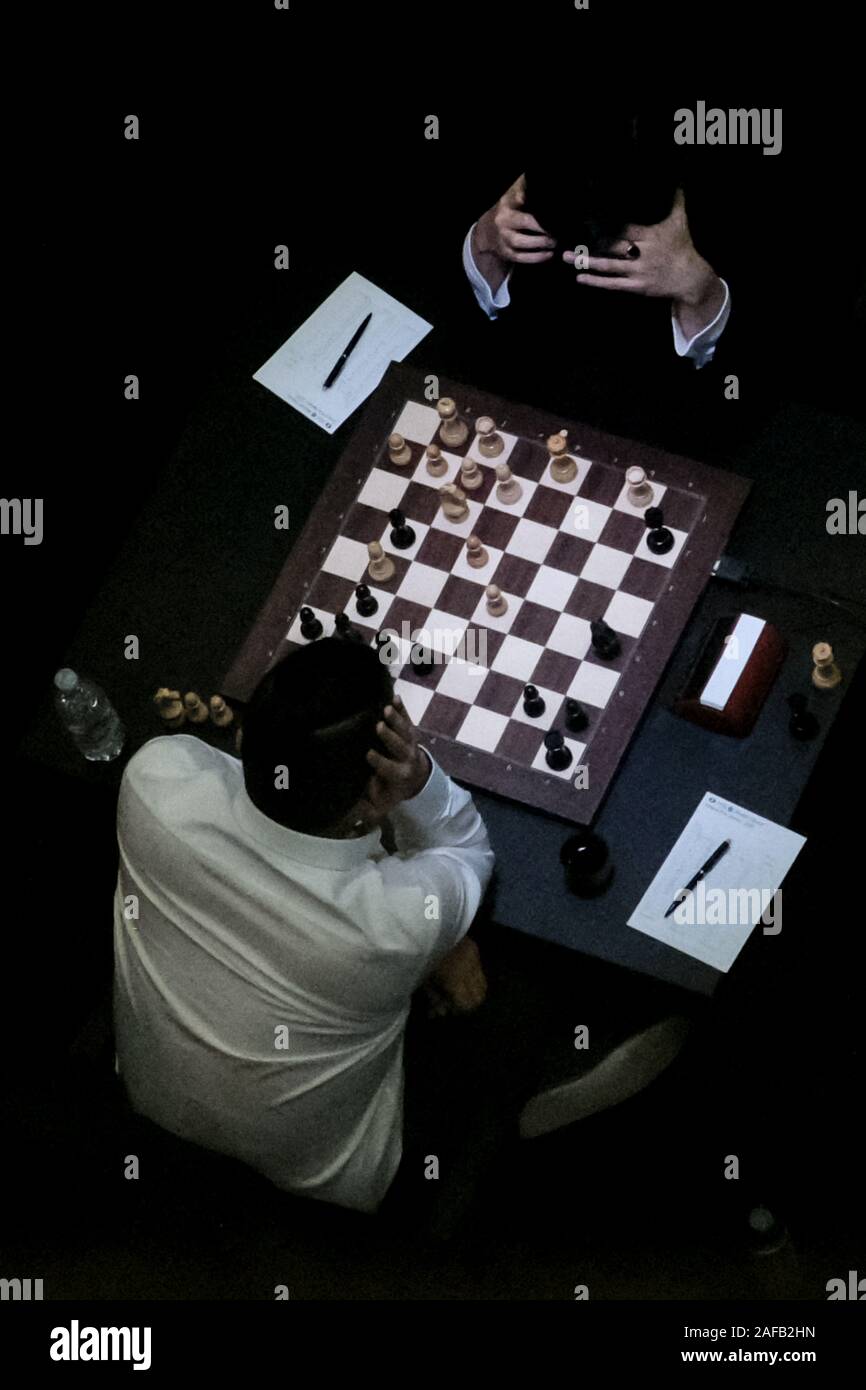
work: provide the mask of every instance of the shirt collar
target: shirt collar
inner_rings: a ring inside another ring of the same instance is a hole
[[[323,868],[350,869],[366,860],[381,847],[381,832],[378,827],[363,836],[350,839],[332,839],[306,834],[281,825],[264,814],[255,806],[242,785],[236,793],[232,805],[236,821],[244,832],[257,842],[263,843],[280,854],[297,861]]]

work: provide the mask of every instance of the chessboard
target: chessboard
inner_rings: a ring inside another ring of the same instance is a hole
[[[422,741],[449,774],[464,782],[581,824],[591,823],[748,494],[749,483],[738,476],[393,363],[370,401],[222,685],[225,695],[246,701],[267,669],[319,631],[378,645]]]

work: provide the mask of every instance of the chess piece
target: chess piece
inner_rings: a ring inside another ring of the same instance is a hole
[[[498,586],[492,584],[487,586],[486,591],[486,605],[488,613],[492,616],[497,617],[504,615],[508,607],[508,602]]]
[[[643,509],[653,505],[654,499],[654,491],[652,485],[648,480],[644,469],[639,466],[631,466],[626,470],[627,494],[627,500],[632,506]]]
[[[591,621],[591,642],[593,648],[602,660],[611,660],[619,654],[621,646],[616,634],[612,628],[602,619]]]
[[[566,887],[578,896],[588,898],[597,896],[608,888],[613,878],[613,867],[606,844],[593,832],[585,830],[567,838],[560,849],[560,861],[565,869]]]
[[[426,450],[426,469],[429,474],[436,477],[444,475],[447,471],[448,465],[438,445],[431,443]]]
[[[209,712],[207,706],[195,692],[188,692],[183,699],[183,703],[187,718],[191,724],[200,724],[207,720]]]
[[[467,458],[461,466],[460,475],[460,484],[463,489],[474,490],[480,487],[485,479],[477,460]]]
[[[674,535],[664,524],[663,513],[661,507],[650,507],[645,511],[644,519],[648,528],[647,539],[647,547],[654,554],[666,554],[672,549],[674,542]]]
[[[236,731],[234,743],[235,749],[237,755],[241,755],[242,745],[243,731],[241,727],[238,727]]]
[[[569,732],[579,733],[588,725],[588,717],[582,707],[576,699],[570,697],[565,700],[565,719],[566,727]]]
[[[842,678],[840,670],[834,659],[832,647],[827,642],[819,642],[813,647],[812,656],[814,667],[812,674],[813,685],[820,690],[830,690],[839,684]]]
[[[486,458],[493,458],[501,454],[504,448],[504,443],[500,435],[495,432],[495,423],[491,417],[483,416],[476,421],[476,431],[478,435],[477,447],[480,454]]]
[[[360,632],[353,626],[349,617],[345,612],[341,611],[335,615],[335,631],[336,635],[348,641],[358,643],[364,643],[364,638]]]
[[[464,492],[454,482],[442,486],[439,490],[441,507],[444,514],[448,520],[457,523],[464,521],[469,516],[469,508]]]
[[[466,545],[466,556],[468,565],[474,568],[483,568],[488,564],[490,558],[489,553],[482,545],[480,540],[475,534],[468,538]]]
[[[573,760],[573,756],[570,749],[565,744],[564,736],[561,731],[552,728],[544,735],[545,760],[550,768],[556,771],[562,771],[570,765]]]
[[[551,478],[558,483],[565,484],[570,482],[577,476],[577,462],[567,454],[567,431],[563,430],[548,437],[547,446],[550,456],[550,470]]]
[[[789,731],[793,737],[799,741],[807,741],[815,737],[819,729],[818,719],[807,709],[807,697],[799,692],[788,697],[788,704],[792,712],[789,724]]]
[[[507,463],[496,464],[496,473],[498,480],[496,488],[496,495],[498,500],[507,505],[511,505],[517,502],[522,495],[522,488],[517,479],[513,477],[511,469]]]
[[[371,593],[369,587],[365,584],[359,584],[355,589],[356,607],[357,613],[362,617],[368,617],[374,615],[378,609],[379,605],[377,600]]]
[[[411,450],[402,435],[393,432],[388,438],[388,449],[390,461],[397,466],[404,466],[410,463],[412,458]]]
[[[368,543],[368,553],[370,558],[368,566],[368,574],[371,579],[380,584],[389,580],[395,575],[395,563],[384,551],[380,542],[372,541]]]
[[[539,693],[537,687],[529,683],[524,689],[523,704],[524,711],[530,718],[539,718],[544,712],[546,707],[546,703]]]
[[[437,410],[441,421],[439,433],[443,443],[449,447],[457,447],[463,444],[468,437],[469,431],[467,424],[458,414],[456,404],[452,398],[444,397],[437,402]]]
[[[405,514],[402,510],[396,508],[390,511],[389,516],[392,527],[390,534],[390,542],[397,550],[409,549],[416,541],[416,534],[413,528],[407,524]]]
[[[234,718],[233,712],[220,695],[213,695],[210,700],[209,705],[211,718],[215,725],[222,728],[227,727],[231,724]]]
[[[180,696],[180,692],[162,687],[155,693],[154,700],[160,717],[168,727],[173,729],[181,727],[186,720],[186,711]]]
[[[305,606],[300,609],[299,617],[300,621],[300,633],[304,640],[311,641],[315,640],[321,636],[323,631],[323,626],[321,622],[316,616],[312,608]]]
[[[435,659],[433,651],[417,642],[411,648],[409,661],[412,669],[419,677],[426,677],[432,674],[435,667]]]

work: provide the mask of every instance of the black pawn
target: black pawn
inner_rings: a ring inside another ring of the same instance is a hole
[[[569,697],[565,700],[566,719],[565,717],[566,727],[569,732],[578,733],[585,729],[588,723],[588,717],[582,707],[577,700]]]
[[[355,591],[356,603],[356,608],[359,615],[363,617],[368,617],[374,614],[378,609],[379,605],[377,600],[371,593],[368,585],[362,584],[357,586]]]
[[[603,660],[610,660],[617,656],[621,649],[619,641],[613,629],[604,620],[600,619],[591,622],[591,639],[592,647]]]
[[[546,706],[545,702],[534,685],[529,684],[525,688],[524,692],[523,705],[524,712],[529,716],[533,718],[539,717],[544,713]]]
[[[416,539],[416,533],[406,522],[405,514],[400,509],[394,509],[388,514],[393,529],[390,534],[391,543],[397,549],[406,549],[411,547]]]
[[[589,898],[596,896],[608,887],[613,877],[613,868],[606,845],[598,836],[585,829],[566,840],[560,851],[560,860],[565,869],[567,887],[578,896]]]
[[[421,677],[426,677],[432,674],[435,667],[435,663],[432,651],[416,643],[412,648],[410,654],[410,664],[414,672]]]
[[[363,642],[364,640],[361,634],[353,627],[349,618],[344,612],[340,612],[335,615],[335,630],[338,635],[350,641]]]
[[[545,758],[548,766],[557,771],[563,770],[569,766],[573,759],[572,753],[565,745],[563,734],[558,730],[552,729],[545,734],[544,743],[546,751]]]
[[[672,532],[664,526],[663,510],[659,507],[652,507],[647,509],[644,515],[645,522],[648,528],[647,545],[653,554],[664,554],[669,552],[673,546],[674,540]]]
[[[312,641],[320,637],[323,631],[323,626],[310,607],[306,606],[300,609],[300,633],[305,640]]]
[[[818,720],[807,708],[807,697],[802,694],[793,694],[788,699],[788,703],[792,712],[789,724],[789,731],[794,738],[800,741],[807,741],[815,737],[819,728]]]

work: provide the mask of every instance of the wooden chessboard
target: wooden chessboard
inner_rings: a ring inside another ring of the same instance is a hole
[[[440,378],[439,396],[452,396],[470,427],[467,442],[453,449],[441,443],[436,402],[425,399],[425,374],[393,363],[367,407],[222,686],[226,695],[246,701],[264,672],[303,641],[298,609],[310,606],[329,635],[341,610],[371,644],[380,630],[397,634],[388,649],[397,689],[429,749],[449,774],[465,782],[586,825],[595,815],[748,493],[750,483],[732,474],[537,411]],[[644,468],[675,542],[667,554],[655,555],[648,549],[644,509],[628,502],[625,471],[631,464]],[[444,517],[437,489],[456,479],[464,454],[478,459],[483,475],[482,487],[467,494],[469,517],[457,524]],[[551,478],[547,437],[567,429],[569,454],[578,462],[577,477],[562,485]],[[590,621],[602,617],[618,634],[621,651],[604,662],[590,646]],[[367,576],[368,542],[378,540],[395,563],[394,577],[378,585]],[[570,767],[554,772],[545,761],[544,733],[558,727],[573,757]],[[480,455],[474,422],[492,416],[505,447],[495,460]],[[523,491],[511,506],[497,499],[495,465],[507,461]],[[389,511],[402,509],[417,538],[408,550],[391,545]],[[564,729],[565,697],[577,698],[590,720],[578,735]],[[410,661],[415,634],[438,655],[431,673],[424,676]],[[399,467],[390,461],[386,442],[393,431],[405,436],[412,462]],[[380,606],[371,618],[358,616],[354,588],[366,581]],[[467,565],[466,539],[477,534],[490,557],[482,571]],[[500,617],[489,616],[484,589],[493,582],[506,595],[507,611]],[[536,684],[546,706],[540,719],[523,712],[525,684]],[[426,469],[425,449],[439,442],[449,471],[435,478]]]

